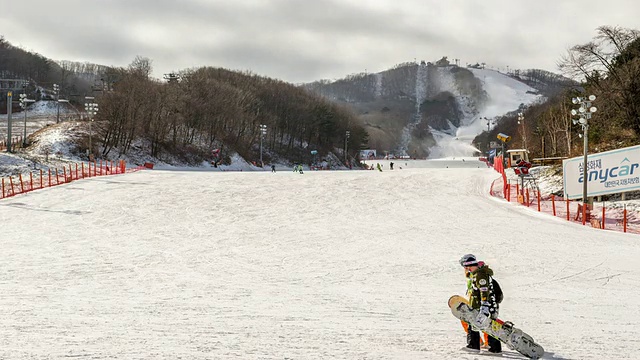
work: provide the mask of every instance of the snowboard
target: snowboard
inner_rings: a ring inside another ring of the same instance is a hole
[[[503,342],[510,348],[530,358],[537,359],[543,356],[544,350],[542,346],[536,343],[532,337],[521,330],[513,326],[513,323],[503,321],[499,319],[494,320],[490,319],[491,323],[487,327],[479,330]],[[480,311],[470,308],[466,299],[462,296],[454,295],[449,299],[448,304],[454,316],[459,319],[471,324],[476,324],[475,320]]]

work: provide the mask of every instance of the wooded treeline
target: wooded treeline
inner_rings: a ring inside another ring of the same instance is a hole
[[[14,46],[0,34],[0,79],[20,79],[28,81],[26,90],[29,97],[38,100],[46,97],[48,93],[53,92],[53,84],[58,84],[60,88],[60,98],[67,99],[74,101],[78,104],[82,103],[84,95],[92,95],[92,86],[100,79],[110,72],[110,67],[87,63],[64,61],[56,62],[40,54]],[[0,96],[0,104],[6,103],[6,98]]]
[[[593,40],[587,43],[574,46],[561,58],[558,64],[563,73],[580,82],[573,85],[565,84],[565,89],[545,102],[520,109],[524,114],[525,120],[518,125],[517,111],[498,119],[496,127],[488,133],[486,132],[476,138],[475,143],[480,150],[488,149],[489,141],[495,141],[497,133],[501,132],[513,136],[511,148],[524,147],[525,138],[532,157],[560,157],[575,156],[582,153],[583,140],[579,138],[583,128],[578,124],[573,124],[571,110],[580,107],[572,103],[573,97],[587,97],[592,94],[598,98],[591,104],[598,109],[589,122],[588,134],[589,140],[589,152],[599,152],[627,146],[637,145],[640,141],[640,32],[634,29],[606,26],[600,26],[597,30]]]
[[[363,143],[367,142],[367,134],[351,112],[303,89],[284,82],[248,73],[241,73],[219,68],[206,67],[183,71],[171,81],[163,82],[151,78],[151,60],[139,57],[127,68],[117,70],[117,80],[112,90],[99,97],[100,110],[96,118],[103,148],[102,156],[108,156],[113,149],[126,154],[137,139],[146,139],[149,143],[150,155],[157,157],[164,153],[189,153],[193,161],[200,161],[212,158],[209,153],[213,149],[222,147],[224,153],[228,150],[236,152],[249,161],[259,161],[260,125],[266,125],[266,135],[263,139],[264,159],[267,163],[275,158],[297,162],[309,163],[314,158],[309,151],[317,150],[320,156],[337,151],[340,155],[344,148],[346,132],[350,131],[349,148],[350,157],[355,157]]]

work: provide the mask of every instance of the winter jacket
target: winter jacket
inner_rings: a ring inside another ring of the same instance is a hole
[[[498,304],[497,304],[492,281],[493,271],[489,266],[481,262],[477,270],[471,273],[471,291],[470,306],[474,309],[479,309],[483,301],[489,303],[489,310],[492,314],[497,313],[498,309]]]

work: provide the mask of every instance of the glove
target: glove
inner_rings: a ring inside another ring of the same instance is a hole
[[[487,302],[482,302],[479,312],[475,320],[476,326],[480,329],[485,329],[489,327],[491,323],[490,315],[491,315],[489,303]]]
[[[490,304],[487,302],[485,301],[481,303],[481,306],[479,310],[479,313],[482,314],[487,317],[491,314],[490,308]]]

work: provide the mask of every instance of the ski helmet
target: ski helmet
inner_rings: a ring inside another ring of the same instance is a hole
[[[459,262],[460,262],[461,266],[465,267],[466,266],[474,266],[478,265],[478,262],[475,255],[471,254],[465,254],[467,255],[463,255]]]

